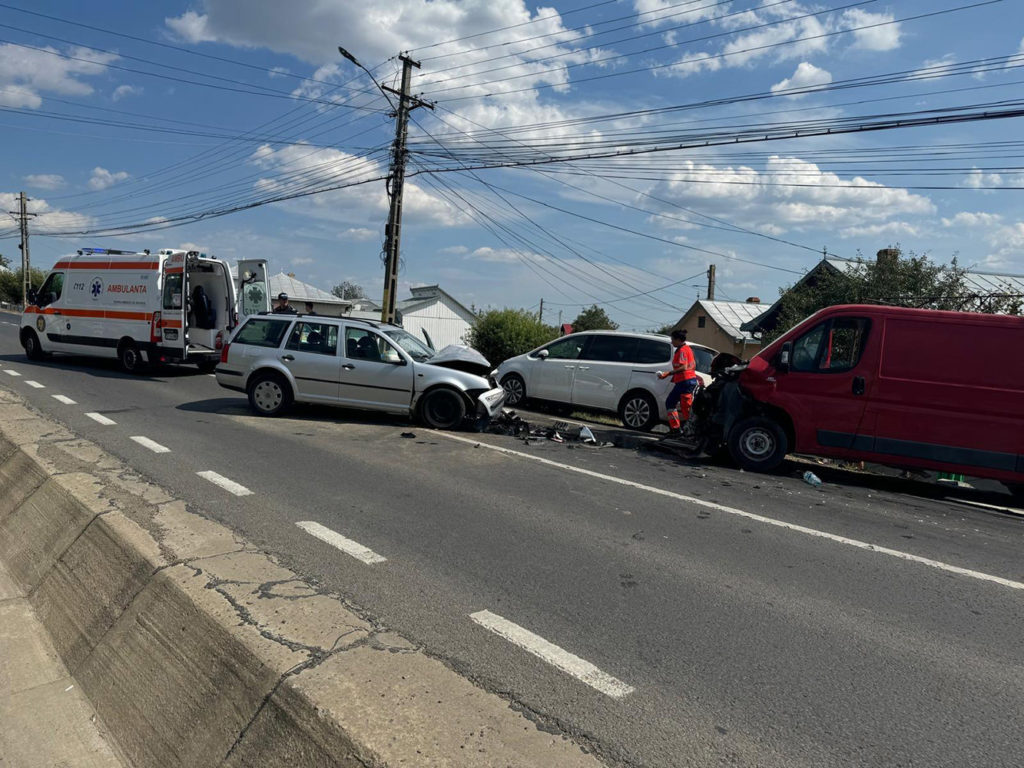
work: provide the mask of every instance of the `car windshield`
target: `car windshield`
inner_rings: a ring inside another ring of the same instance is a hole
[[[435,353],[423,344],[419,339],[407,332],[401,329],[388,329],[383,332],[394,341],[417,362],[424,362],[433,357]]]

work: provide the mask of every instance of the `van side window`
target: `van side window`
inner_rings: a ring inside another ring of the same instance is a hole
[[[64,273],[60,272],[56,272],[49,275],[38,293],[38,305],[41,307],[52,303],[61,297],[64,279]]]
[[[280,344],[285,332],[289,326],[290,322],[260,318],[255,318],[249,320],[241,329],[233,341],[234,343],[273,348],[277,348]]]
[[[297,322],[294,327],[286,346],[289,350],[334,356],[337,352],[339,326],[333,324],[308,322]]]
[[[641,338],[638,341],[635,360],[636,364],[662,364],[670,362],[672,357],[672,346],[667,342]]]
[[[802,372],[839,373],[852,369],[858,364],[869,326],[869,320],[862,318],[837,318],[819,324],[799,338],[794,344],[791,366],[791,370]]]
[[[575,337],[569,337],[552,343],[545,347],[549,354],[549,358],[554,359],[577,359],[582,349],[585,338]]]
[[[633,363],[637,342],[637,338],[608,335],[595,335],[590,337],[588,342],[579,359],[586,360],[625,363]]]

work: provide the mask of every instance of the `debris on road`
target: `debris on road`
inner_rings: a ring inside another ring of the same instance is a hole
[[[806,471],[803,475],[803,480],[808,484],[816,488],[820,488],[823,484],[822,480],[816,475],[810,471]]]
[[[407,438],[407,439],[416,437],[416,434],[413,432],[402,432],[400,436],[403,438]]]

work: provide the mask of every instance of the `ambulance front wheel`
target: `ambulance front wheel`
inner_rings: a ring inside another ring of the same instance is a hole
[[[123,339],[118,348],[118,361],[122,370],[127,373],[134,374],[142,372],[145,367],[145,362],[143,359],[142,354],[135,342],[129,339]]]
[[[288,408],[292,403],[293,395],[290,385],[281,375],[273,372],[255,374],[250,381],[247,393],[251,408],[257,414],[263,416],[276,416]]]
[[[38,337],[34,330],[28,329],[23,333],[22,342],[26,355],[29,360],[36,361],[44,359],[49,355],[42,350]]]

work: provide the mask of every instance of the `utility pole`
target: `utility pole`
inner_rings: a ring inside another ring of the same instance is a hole
[[[421,64],[402,54],[399,58],[403,65],[401,91],[382,86],[382,90],[399,95],[399,104],[395,111],[396,129],[388,181],[388,191],[390,199],[389,217],[385,232],[385,273],[381,320],[385,323],[394,323],[396,319],[397,278],[399,267],[404,178],[407,155],[406,144],[409,114],[415,107],[426,106],[432,109],[433,105],[410,95],[411,68],[420,68]]]
[[[19,208],[17,212],[12,211],[8,213],[18,217],[21,241],[19,245],[22,255],[22,301],[23,307],[28,305],[28,296],[31,286],[29,240],[28,221],[29,217],[37,215],[27,213],[27,204],[30,200],[22,191],[19,195]]]
[[[707,299],[711,301],[715,300],[715,292],[716,266],[712,263],[707,272],[708,282]]]
[[[543,323],[544,300],[542,297],[540,300],[540,305],[539,309],[538,318],[539,322]]]

